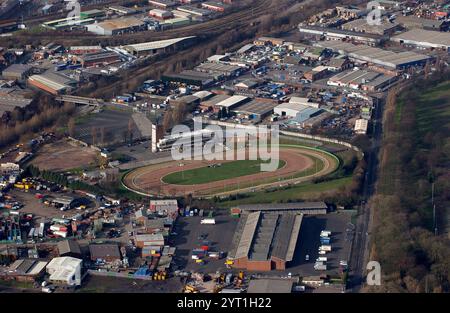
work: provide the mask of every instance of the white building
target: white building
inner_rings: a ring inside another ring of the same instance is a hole
[[[292,117],[292,118],[296,117],[298,113],[304,110],[308,107],[303,104],[295,103],[282,103],[274,108],[274,113],[279,115],[280,116]]]
[[[368,125],[368,120],[364,119],[357,119],[355,123],[355,125],[354,130],[356,134],[365,134],[367,133]]]
[[[66,284],[70,286],[77,286],[81,285],[81,272],[82,260],[77,258],[69,257],[56,257],[51,260],[47,266],[46,270],[49,275],[50,273],[50,281],[57,283],[61,283]]]
[[[291,97],[289,103],[296,104],[300,104],[306,106],[315,108],[319,108],[320,104],[315,102],[311,102],[310,99],[302,97]]]

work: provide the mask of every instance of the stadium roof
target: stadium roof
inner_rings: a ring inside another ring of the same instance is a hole
[[[327,209],[327,205],[323,202],[296,202],[294,203],[277,203],[255,204],[239,205],[238,208],[244,211],[270,211],[291,210],[297,210],[320,209]]]

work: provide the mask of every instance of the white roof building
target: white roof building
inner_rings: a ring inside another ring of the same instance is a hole
[[[249,99],[248,97],[238,95],[234,95],[234,96],[228,98],[220,102],[215,105],[217,107],[224,107],[227,109],[232,109],[236,107]]]
[[[367,133],[368,125],[368,120],[364,119],[357,119],[355,123],[355,125],[354,129],[355,133],[360,134],[365,134]]]
[[[315,102],[311,102],[310,99],[302,97],[291,97],[289,103],[297,104],[301,104],[306,106],[315,108],[319,108],[320,104]]]
[[[63,283],[72,286],[76,286],[81,285],[81,272],[82,260],[77,258],[69,257],[56,257],[51,260],[47,266],[47,273],[50,274],[50,281],[59,283]]]
[[[298,113],[308,108],[306,105],[297,103],[281,103],[281,104],[275,107],[274,109],[274,113],[280,115],[278,116],[296,117]]]

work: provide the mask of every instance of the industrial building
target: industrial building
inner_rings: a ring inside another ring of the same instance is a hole
[[[256,123],[261,121],[265,118],[273,113],[274,109],[278,104],[274,101],[266,99],[255,99],[251,101],[237,107],[236,109],[232,110],[236,113],[246,115],[246,117]]]
[[[8,111],[12,111],[16,108],[24,108],[31,104],[34,100],[26,98],[24,96],[20,95],[14,95],[12,92],[11,94],[5,93],[0,93],[0,117],[4,112]]]
[[[131,15],[137,13],[137,10],[123,6],[117,5],[113,5],[115,6],[109,6],[108,9],[109,10],[121,15]]]
[[[209,10],[200,8],[193,6],[189,6],[185,5],[187,6],[181,6],[177,8],[177,10],[183,12],[188,13],[195,16],[204,17],[210,16],[213,13]]]
[[[56,257],[51,260],[48,264],[46,268],[47,272],[50,276],[49,278],[51,282],[59,284],[64,284],[70,286],[77,286],[81,285],[81,274],[82,260],[77,258],[69,257]]]
[[[446,20],[440,20],[423,18],[412,15],[405,16],[401,15],[395,18],[397,22],[404,27],[410,30],[415,29],[421,29],[439,31],[448,31],[450,25],[450,21]]]
[[[202,3],[202,8],[217,12],[225,12],[225,11],[227,7],[224,3],[216,1],[210,1]]]
[[[391,40],[395,42],[409,46],[419,47],[423,48],[440,49],[450,52],[450,32],[440,32],[421,29],[414,29],[393,37]]]
[[[172,12],[166,10],[160,9],[153,9],[149,11],[149,16],[159,19],[163,19],[162,20],[171,18],[174,16]]]
[[[177,2],[169,0],[148,0],[149,4],[154,6],[166,9],[169,8],[175,7],[177,4]]]
[[[379,24],[371,24],[367,23],[367,19],[363,18],[348,22],[342,25],[341,29],[348,31],[359,32],[380,35],[384,36],[387,35],[391,35],[399,29],[399,24],[390,22],[385,20]]]
[[[201,88],[205,88],[211,86],[215,81],[214,76],[210,74],[192,70],[186,70],[176,74],[170,74],[162,75],[161,80],[165,82],[176,84],[196,86]]]
[[[28,78],[28,84],[42,90],[55,95],[60,94],[65,94],[70,92],[76,86],[77,82],[67,77],[55,73],[49,72],[39,75],[33,75]]]
[[[389,68],[396,69],[402,69],[411,66],[424,65],[431,57],[417,53],[408,51],[402,52],[395,52],[377,48],[351,44],[352,43],[327,41],[328,42],[321,42],[320,45],[326,48],[344,55],[348,56],[348,57],[357,61],[370,63]]]
[[[2,76],[4,79],[13,80],[22,80],[27,77],[27,76],[31,71],[33,67],[31,65],[25,64],[13,64],[8,67],[2,71]]]
[[[116,35],[129,32],[140,31],[146,29],[146,25],[144,21],[140,19],[133,17],[129,17],[125,18],[119,18],[115,19],[87,25],[86,26],[87,31],[91,32],[98,35]]]
[[[280,104],[274,108],[274,113],[284,117],[284,116],[293,118],[297,116],[298,113],[306,109],[308,107],[304,105],[296,103],[282,103]]]
[[[328,80],[327,84],[331,86],[348,87],[354,89],[360,89],[369,91],[373,91],[380,90],[384,88],[395,81],[398,77],[375,72],[364,70],[348,70],[335,75]]]
[[[187,37],[184,37],[165,40],[141,43],[137,44],[133,44],[122,47],[129,52],[135,55],[143,55],[161,53],[168,53],[174,51],[183,49],[190,46],[194,44],[196,40],[196,36],[191,36]]]
[[[366,44],[371,46],[375,46],[379,44],[388,38],[383,36],[375,34],[364,33],[345,30],[317,26],[303,25],[299,25],[299,32],[307,36],[319,37],[320,38],[324,37],[328,40],[336,40],[349,41]]]
[[[289,262],[293,260],[302,221],[304,214],[273,212],[265,210],[263,211],[257,211],[242,215],[238,225],[233,239],[231,251],[229,253],[229,257],[233,262],[233,267],[254,271],[285,270]]]
[[[205,62],[195,67],[196,72],[197,71],[212,74],[218,80],[229,77],[236,77],[240,75],[244,70],[244,68],[236,65],[230,65],[222,63],[209,62]]]
[[[81,62],[83,68],[95,67],[95,66],[112,64],[121,61],[120,57],[117,53],[110,51],[100,51],[102,52],[90,53],[84,54],[76,58]]]
[[[236,108],[242,104],[250,100],[249,99],[249,98],[245,96],[238,95],[234,95],[215,104],[215,109],[218,110],[224,108],[229,111],[230,111]]]
[[[178,215],[178,209],[179,211],[178,203],[176,199],[168,199],[166,200],[151,200],[150,203],[149,212],[159,214],[157,215],[168,216],[174,218]]]
[[[45,269],[47,265],[48,261],[43,261],[32,259],[18,259],[8,267],[7,277],[0,277],[3,278],[13,279],[19,281],[34,281],[45,273]]]

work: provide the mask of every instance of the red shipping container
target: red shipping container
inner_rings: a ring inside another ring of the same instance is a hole
[[[208,250],[209,247],[205,245],[203,245],[202,247],[201,245],[201,250],[205,251],[209,251]]]

